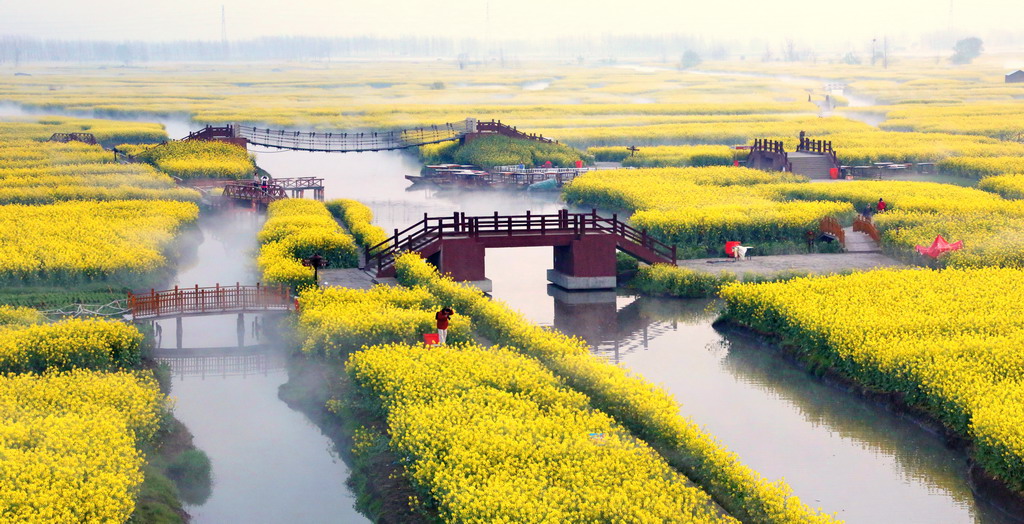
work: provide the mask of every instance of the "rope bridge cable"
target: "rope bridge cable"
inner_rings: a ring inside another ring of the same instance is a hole
[[[110,317],[123,316],[131,311],[127,306],[127,299],[120,299],[104,304],[72,304],[62,308],[40,311],[49,318],[77,317],[92,316],[99,316]]]
[[[247,139],[250,144],[260,146],[304,151],[343,152],[377,151],[402,149],[443,142],[457,140],[469,131],[466,122],[454,123],[450,123],[406,130],[369,132],[323,132],[257,128],[250,126],[238,126],[238,136]]]

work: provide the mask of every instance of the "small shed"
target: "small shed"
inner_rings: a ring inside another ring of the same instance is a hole
[[[1018,70],[1005,75],[1005,83],[1024,83],[1024,70]]]

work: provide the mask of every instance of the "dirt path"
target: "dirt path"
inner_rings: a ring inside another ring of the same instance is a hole
[[[717,273],[723,270],[735,273],[741,278],[747,273],[763,276],[770,276],[790,271],[807,272],[818,274],[838,273],[853,270],[866,270],[885,267],[910,267],[884,254],[875,252],[860,252],[854,253],[780,255],[776,256],[754,256],[742,261],[723,258],[681,260],[676,265],[698,271]]]

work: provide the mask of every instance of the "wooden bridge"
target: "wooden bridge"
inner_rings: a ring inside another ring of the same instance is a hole
[[[616,215],[602,217],[594,210],[589,213],[572,213],[564,209],[554,214],[498,215],[470,216],[460,213],[442,217],[427,217],[402,231],[396,229],[392,237],[365,250],[366,269],[376,272],[378,277],[395,276],[394,260],[399,254],[406,251],[416,252],[431,261],[443,273],[447,273],[457,280],[473,282],[487,291],[489,283],[484,274],[484,257],[486,248],[541,246],[554,247],[554,269],[548,271],[548,279],[560,287],[568,289],[601,289],[614,288],[616,284],[616,251],[621,250],[645,262],[676,264],[676,249],[649,236],[645,230],[638,230],[619,220]]]
[[[280,285],[267,286],[259,284],[252,286],[242,286],[236,282],[236,286],[225,286],[181,288],[159,291],[151,290],[147,293],[128,293],[127,309],[131,312],[133,321],[175,317],[270,311],[291,311],[294,307],[294,302],[287,287]]]
[[[790,172],[807,176],[811,178],[820,178],[838,177],[842,168],[830,141],[809,139],[801,133],[798,145],[794,152],[786,152],[782,141],[763,139],[755,139],[746,161],[746,166],[757,169]]]
[[[456,140],[469,141],[480,136],[498,134],[516,139],[555,143],[554,140],[535,134],[528,134],[498,121],[482,122],[472,118],[468,118],[463,122],[434,125],[401,130],[357,132],[325,132],[262,128],[233,124],[222,126],[209,126],[189,134],[184,140],[205,140],[230,142],[245,148],[249,144],[280,149],[313,152],[372,152],[403,149]]]

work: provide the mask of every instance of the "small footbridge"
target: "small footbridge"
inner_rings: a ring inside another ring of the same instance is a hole
[[[556,141],[539,135],[521,132],[515,127],[494,120],[487,122],[468,117],[465,121],[398,130],[357,132],[325,132],[262,128],[252,126],[233,124],[221,126],[209,126],[189,134],[184,140],[224,141],[244,147],[251,145],[287,150],[314,152],[373,152],[404,149],[449,141],[470,140],[484,135],[497,134],[517,139],[551,143]]]
[[[455,280],[472,282],[486,291],[490,283],[484,275],[486,248],[553,246],[554,268],[548,271],[548,280],[564,289],[607,289],[616,287],[616,253],[619,249],[644,262],[676,264],[676,249],[649,236],[646,230],[638,230],[619,220],[617,216],[603,217],[594,210],[588,213],[572,213],[564,209],[552,214],[501,215],[496,212],[491,215],[471,216],[457,212],[450,216],[430,217],[425,214],[422,220],[401,231],[396,230],[390,238],[365,250],[366,269],[381,277],[395,276],[394,259],[402,252],[414,252],[429,260],[443,273],[450,274]]]
[[[241,285],[237,283],[233,286],[193,287],[176,287],[172,289],[128,294],[127,301],[127,310],[132,316],[132,321],[145,321],[188,316],[213,315],[236,313],[278,311],[290,311],[294,309],[294,301],[288,288],[282,285]]]
[[[801,133],[797,149],[792,152],[786,152],[782,141],[763,139],[755,139],[747,158],[746,166],[756,169],[780,171],[785,171],[803,175],[813,179],[837,178],[842,167],[832,146],[831,141],[809,139]]]

